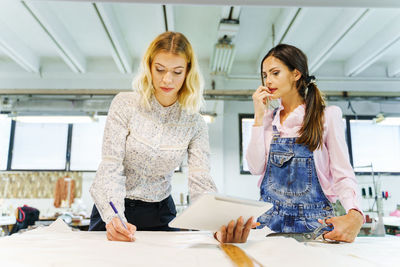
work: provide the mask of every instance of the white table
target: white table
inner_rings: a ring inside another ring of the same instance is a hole
[[[0,237],[3,234],[8,235],[11,230],[11,226],[15,224],[16,222],[16,217],[14,216],[0,216],[0,230],[3,230],[3,233],[0,233]]]
[[[0,226],[6,225],[9,226],[7,225],[12,225],[16,223],[16,219],[15,216],[0,216]]]
[[[385,216],[387,217],[383,217],[383,219],[384,225],[393,226],[395,226],[400,227],[400,217],[390,216]]]
[[[136,242],[112,242],[106,240],[105,232],[93,232],[73,231],[62,222],[56,221],[53,225],[29,231],[21,234],[0,238],[0,266],[15,267],[29,266],[58,267],[68,266],[81,267],[93,266],[97,267],[108,266],[120,267],[127,266],[204,266],[210,267],[233,266],[229,259],[218,247],[210,232],[136,232]],[[264,267],[307,266],[330,266],[335,267],[352,266],[400,266],[400,238],[392,236],[387,236],[383,238],[373,237],[360,237],[353,243],[330,244],[316,243],[300,243],[294,240],[280,237],[265,238],[265,230],[252,230],[251,235],[247,243],[238,245],[248,254],[259,261]]]

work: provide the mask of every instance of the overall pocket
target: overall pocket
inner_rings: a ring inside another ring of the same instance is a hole
[[[271,152],[270,155],[270,160],[272,164],[280,168],[294,157],[294,153],[288,152]]]
[[[302,196],[310,192],[312,181],[312,158],[305,158],[295,157],[293,153],[287,152],[271,152],[270,157],[270,167],[268,171],[268,187],[276,193],[285,196]]]

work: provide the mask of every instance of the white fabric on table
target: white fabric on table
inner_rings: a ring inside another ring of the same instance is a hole
[[[217,247],[218,243],[213,237],[212,232],[136,232],[136,242],[112,242],[107,240],[104,232],[91,232],[73,231],[59,219],[48,227],[44,227],[0,239],[0,266],[14,267],[33,266],[48,267],[52,266],[63,267],[112,266],[116,267],[129,266],[219,266],[233,266],[228,257]],[[300,243],[292,239],[279,237],[265,238],[268,229],[252,230],[247,244],[236,244],[262,264],[269,267],[277,266],[281,267],[290,266],[364,266],[400,266],[400,239],[391,236],[383,238],[361,237],[356,239],[355,243],[347,244]]]

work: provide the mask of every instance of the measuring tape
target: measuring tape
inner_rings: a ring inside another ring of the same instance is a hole
[[[220,244],[219,246],[237,267],[253,267],[255,266],[253,262],[247,254],[240,248],[234,245],[230,244]]]

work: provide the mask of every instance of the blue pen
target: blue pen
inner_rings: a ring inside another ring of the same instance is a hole
[[[128,230],[128,229],[125,223],[122,219],[120,215],[119,215],[117,210],[111,200],[109,203],[116,214],[120,220],[124,227],[124,228]]]

